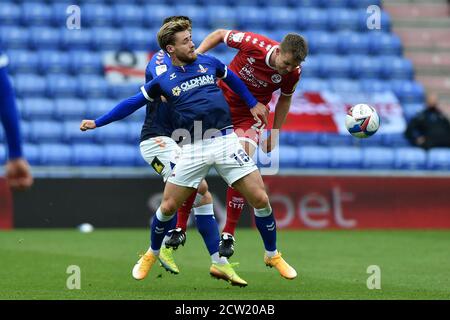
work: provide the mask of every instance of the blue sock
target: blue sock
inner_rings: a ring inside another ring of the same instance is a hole
[[[169,232],[169,231],[174,229],[176,228],[177,220],[177,212],[176,212],[172,219],[169,222],[169,226],[167,228],[165,236],[169,236],[170,237],[172,233],[173,232]]]
[[[162,214],[159,207],[152,222],[151,231],[151,249],[155,251],[159,251],[161,247],[164,238],[167,232],[173,224],[173,218],[176,217],[175,214],[171,216],[166,216]]]
[[[276,223],[272,212],[269,216],[260,216],[256,215],[257,213],[255,208],[255,223],[258,229],[263,240],[266,251],[276,251]]]
[[[220,238],[218,226],[217,222],[213,214],[195,214],[197,228],[199,232],[202,236],[206,246],[211,256],[212,255],[219,251],[219,244]],[[201,207],[210,206],[212,210],[212,204],[210,205],[206,205]],[[199,211],[193,210],[197,213]]]

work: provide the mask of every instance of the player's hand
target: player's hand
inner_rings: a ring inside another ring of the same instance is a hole
[[[28,163],[24,158],[19,158],[8,161],[6,165],[6,178],[9,185],[12,189],[17,190],[24,190],[30,187],[33,183],[33,178],[31,174],[30,167]]]
[[[262,121],[265,125],[267,125],[267,121],[268,113],[269,113],[267,107],[263,104],[259,102],[258,101],[257,105],[250,109],[250,111],[256,120],[258,119]]]
[[[80,130],[83,131],[94,129],[96,128],[96,125],[94,120],[82,120],[80,127]]]
[[[270,153],[278,144],[279,130],[275,129],[273,130],[272,130],[270,135],[266,139],[261,142],[261,149],[262,149],[264,153]]]

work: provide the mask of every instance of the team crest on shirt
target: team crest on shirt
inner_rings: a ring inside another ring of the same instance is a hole
[[[279,74],[276,74],[272,75],[271,79],[273,83],[280,83],[282,79],[281,75]]]
[[[208,68],[204,68],[200,63],[199,65],[199,70],[197,70],[197,72],[204,73],[206,73],[208,70]]]
[[[172,94],[175,96],[179,96],[181,92],[181,89],[177,86],[172,89]]]
[[[240,32],[239,33],[231,34],[230,35],[230,40],[231,40],[238,43],[242,42],[242,41],[244,37],[244,33]]]

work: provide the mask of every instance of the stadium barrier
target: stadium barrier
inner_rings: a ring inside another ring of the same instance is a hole
[[[442,229],[450,229],[450,198],[448,194],[450,187],[450,177],[350,176],[331,176],[266,176],[264,180],[270,195],[279,228],[292,229],[415,229],[421,228]],[[2,197],[0,204],[0,214],[3,228],[8,226],[32,228],[72,228],[84,223],[90,223],[96,227],[121,228],[148,227],[150,220],[150,214],[156,211],[162,197],[163,184],[159,178],[149,178],[91,179],[77,178],[38,178],[31,190],[14,194],[14,221],[8,223],[8,201],[4,201],[8,192],[4,183],[0,183],[0,193]],[[226,213],[225,200],[226,185],[218,176],[211,176],[207,180],[215,200],[215,214],[220,226],[223,227]],[[247,205],[239,223],[239,227],[250,227],[253,223],[253,217]]]

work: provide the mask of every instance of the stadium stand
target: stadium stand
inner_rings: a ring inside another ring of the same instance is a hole
[[[25,153],[32,165],[91,166],[144,166],[137,147],[140,129],[145,112],[144,108],[124,121],[94,132],[82,133],[78,130],[79,121],[84,118],[94,118],[110,110],[120,99],[136,92],[140,83],[116,84],[105,77],[104,52],[124,50],[154,52],[158,50],[156,33],[163,19],[174,14],[189,15],[194,23],[193,41],[197,46],[207,34],[216,28],[237,28],[261,33],[279,40],[289,31],[301,32],[308,40],[310,53],[302,68],[302,79],[299,85],[299,92],[331,92],[350,95],[355,92],[376,94],[388,91],[394,93],[403,109],[403,116],[407,120],[423,108],[425,91],[423,85],[415,80],[415,65],[421,69],[434,68],[427,54],[409,52],[404,56],[404,44],[420,46],[429,45],[442,47],[449,36],[447,30],[420,30],[406,33],[402,28],[393,28],[393,19],[406,10],[413,14],[409,5],[382,4],[380,0],[227,0],[213,6],[207,0],[187,0],[177,4],[173,1],[79,1],[82,12],[82,30],[70,30],[66,28],[66,1],[49,0],[44,3],[14,0],[3,0],[0,12],[0,46],[10,57],[9,71],[13,80],[23,121],[22,128],[25,141]],[[401,133],[391,134],[378,133],[369,139],[359,141],[347,134],[286,131],[280,137],[281,168],[384,169],[415,169],[450,170],[450,152],[445,149],[425,151],[411,148]],[[381,16],[381,29],[368,32],[366,8],[370,5],[377,5],[383,8]],[[211,52],[228,64],[236,52],[221,45]],[[427,81],[428,74],[421,72],[421,78],[428,87],[433,82],[446,88],[439,77]],[[449,68],[450,59],[440,50],[434,55]],[[441,14],[439,10],[425,10],[423,15]],[[4,149],[0,144],[0,159],[4,159]]]

